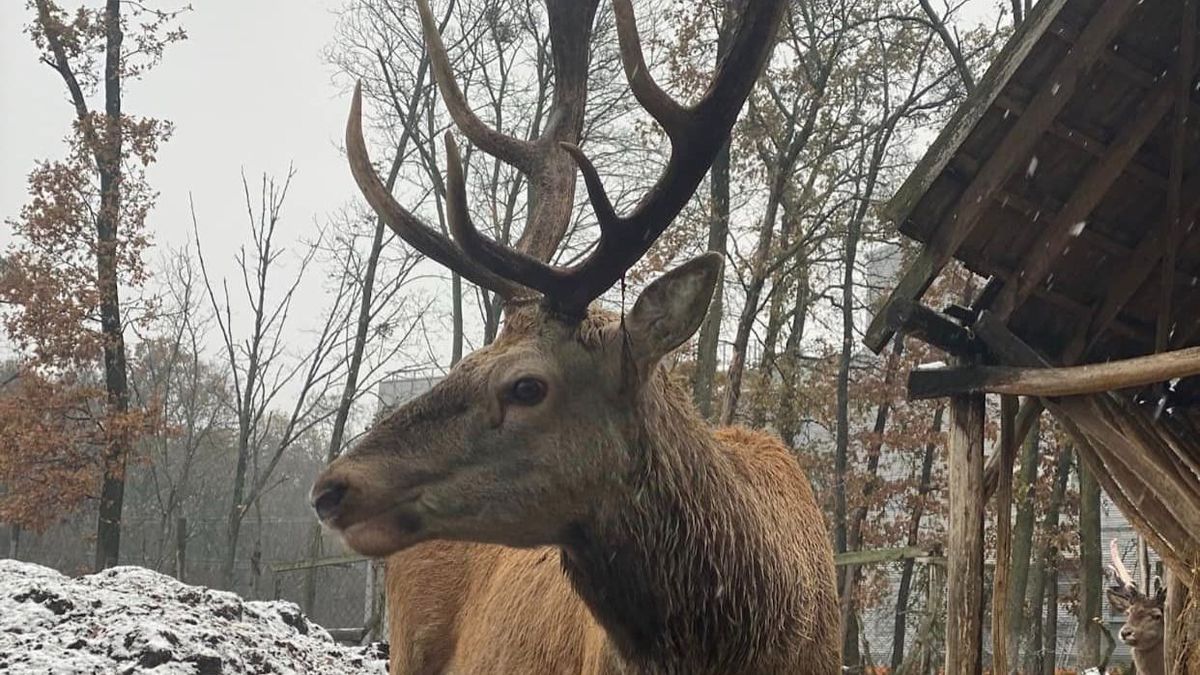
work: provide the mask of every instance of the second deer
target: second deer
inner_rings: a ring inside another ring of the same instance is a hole
[[[1121,559],[1116,538],[1110,541],[1110,569],[1118,583],[1107,590],[1107,596],[1112,607],[1127,617],[1119,633],[1121,640],[1130,647],[1138,675],[1165,675],[1164,634],[1164,614],[1165,592],[1160,587],[1153,595],[1147,596],[1140,591]]]

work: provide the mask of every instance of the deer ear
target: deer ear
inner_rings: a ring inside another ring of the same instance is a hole
[[[1112,608],[1116,613],[1123,613],[1127,612],[1131,604],[1130,599],[1124,589],[1118,588],[1109,588],[1106,592],[1107,597]]]
[[[708,252],[668,272],[650,284],[640,295],[625,320],[634,358],[640,368],[648,367],[682,344],[696,332],[705,317],[722,269],[723,260],[720,254]]]

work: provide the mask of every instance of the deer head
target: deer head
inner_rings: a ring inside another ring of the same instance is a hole
[[[1165,600],[1165,592],[1160,588],[1151,596],[1144,595],[1137,587],[1132,576],[1121,560],[1116,539],[1110,541],[1110,554],[1111,564],[1109,568],[1118,583],[1107,590],[1107,596],[1113,608],[1126,615],[1126,620],[1120,631],[1120,639],[1130,646],[1135,652],[1145,652],[1161,648],[1164,635],[1164,623],[1163,608]]]
[[[462,163],[452,136],[445,136],[447,219],[453,242],[435,232],[393,199],[372,167],[361,133],[361,91],[355,90],[347,131],[347,148],[352,171],[367,201],[398,235],[420,251],[505,299],[505,326],[495,342],[465,357],[437,386],[378,424],[349,452],[329,466],[313,487],[312,500],[319,517],[361,553],[382,556],[427,539],[456,539],[524,546],[559,543],[582,514],[620,496],[628,478],[645,466],[636,438],[648,431],[639,423],[646,406],[661,405],[662,375],[656,371],[660,359],[688,339],[701,323],[720,272],[720,256],[709,254],[688,262],[649,285],[623,318],[588,308],[636,262],[686,205],[723,144],[770,51],[783,4],[782,0],[750,0],[742,13],[742,21],[711,86],[695,106],[683,106],[662,92],[645,67],[630,0],[613,0],[621,57],[633,94],[671,139],[671,155],[658,181],[628,215],[617,214],[594,167],[577,146],[586,94],[588,43],[597,0],[547,0],[556,77],[552,120],[535,141],[514,139],[487,127],[472,113],[455,81],[427,1],[418,0],[428,54],[441,94],[459,130],[476,145],[526,173],[533,187],[528,222],[514,249],[481,235],[468,215]],[[563,236],[572,209],[576,166],[581,171],[601,234],[591,254],[571,268],[546,263]]]

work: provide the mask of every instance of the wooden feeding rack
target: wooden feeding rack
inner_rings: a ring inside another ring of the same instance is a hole
[[[1190,586],[1195,597],[1200,550],[1200,158],[1200,102],[1197,5],[1200,0],[1040,0],[886,208],[888,217],[920,246],[869,327],[863,341],[879,353],[897,332],[917,337],[952,354],[953,366],[915,370],[909,379],[910,396],[951,396],[948,570],[947,673],[980,673],[982,654],[983,515],[985,502],[995,493],[1001,515],[1010,511],[1013,452],[1042,408],[1050,410],[1074,436],[1080,458],[1136,528],[1160,554],[1174,578],[1168,603],[1169,665],[1176,672],[1200,672],[1199,652],[1187,670],[1188,645],[1200,652],[1200,620],[1186,621],[1178,612]],[[921,304],[926,291],[953,259],[989,281],[967,305],[935,309]],[[999,449],[984,461],[984,391],[1005,394]],[[1003,640],[996,643],[995,668],[1006,667]],[[993,631],[1007,620],[1000,611],[993,619]],[[1000,547],[1008,535],[1001,524]]]

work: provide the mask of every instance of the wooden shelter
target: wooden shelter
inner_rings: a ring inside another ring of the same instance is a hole
[[[1018,440],[1044,406],[1074,435],[1079,456],[1134,525],[1163,558],[1173,580],[1168,601],[1168,657],[1174,672],[1200,672],[1200,662],[1199,621],[1186,602],[1189,586],[1196,599],[1200,539],[1200,348],[1200,103],[1197,0],[1040,0],[890,203],[887,216],[920,247],[866,332],[865,343],[878,353],[898,331],[917,336],[953,354],[955,365],[914,371],[909,380],[910,396],[951,396],[947,673],[979,673],[982,650],[983,518],[985,502],[995,493],[1001,515],[1010,511],[1013,455]],[[922,296],[954,258],[988,281],[968,305],[938,308],[922,305]],[[984,462],[984,392],[1005,393],[999,449]],[[1008,537],[1002,515],[998,543],[1003,551]],[[999,568],[995,581],[1002,593],[1007,574]],[[1000,639],[995,657],[1001,668],[1006,656]],[[993,618],[993,631],[1007,621],[999,610]]]

